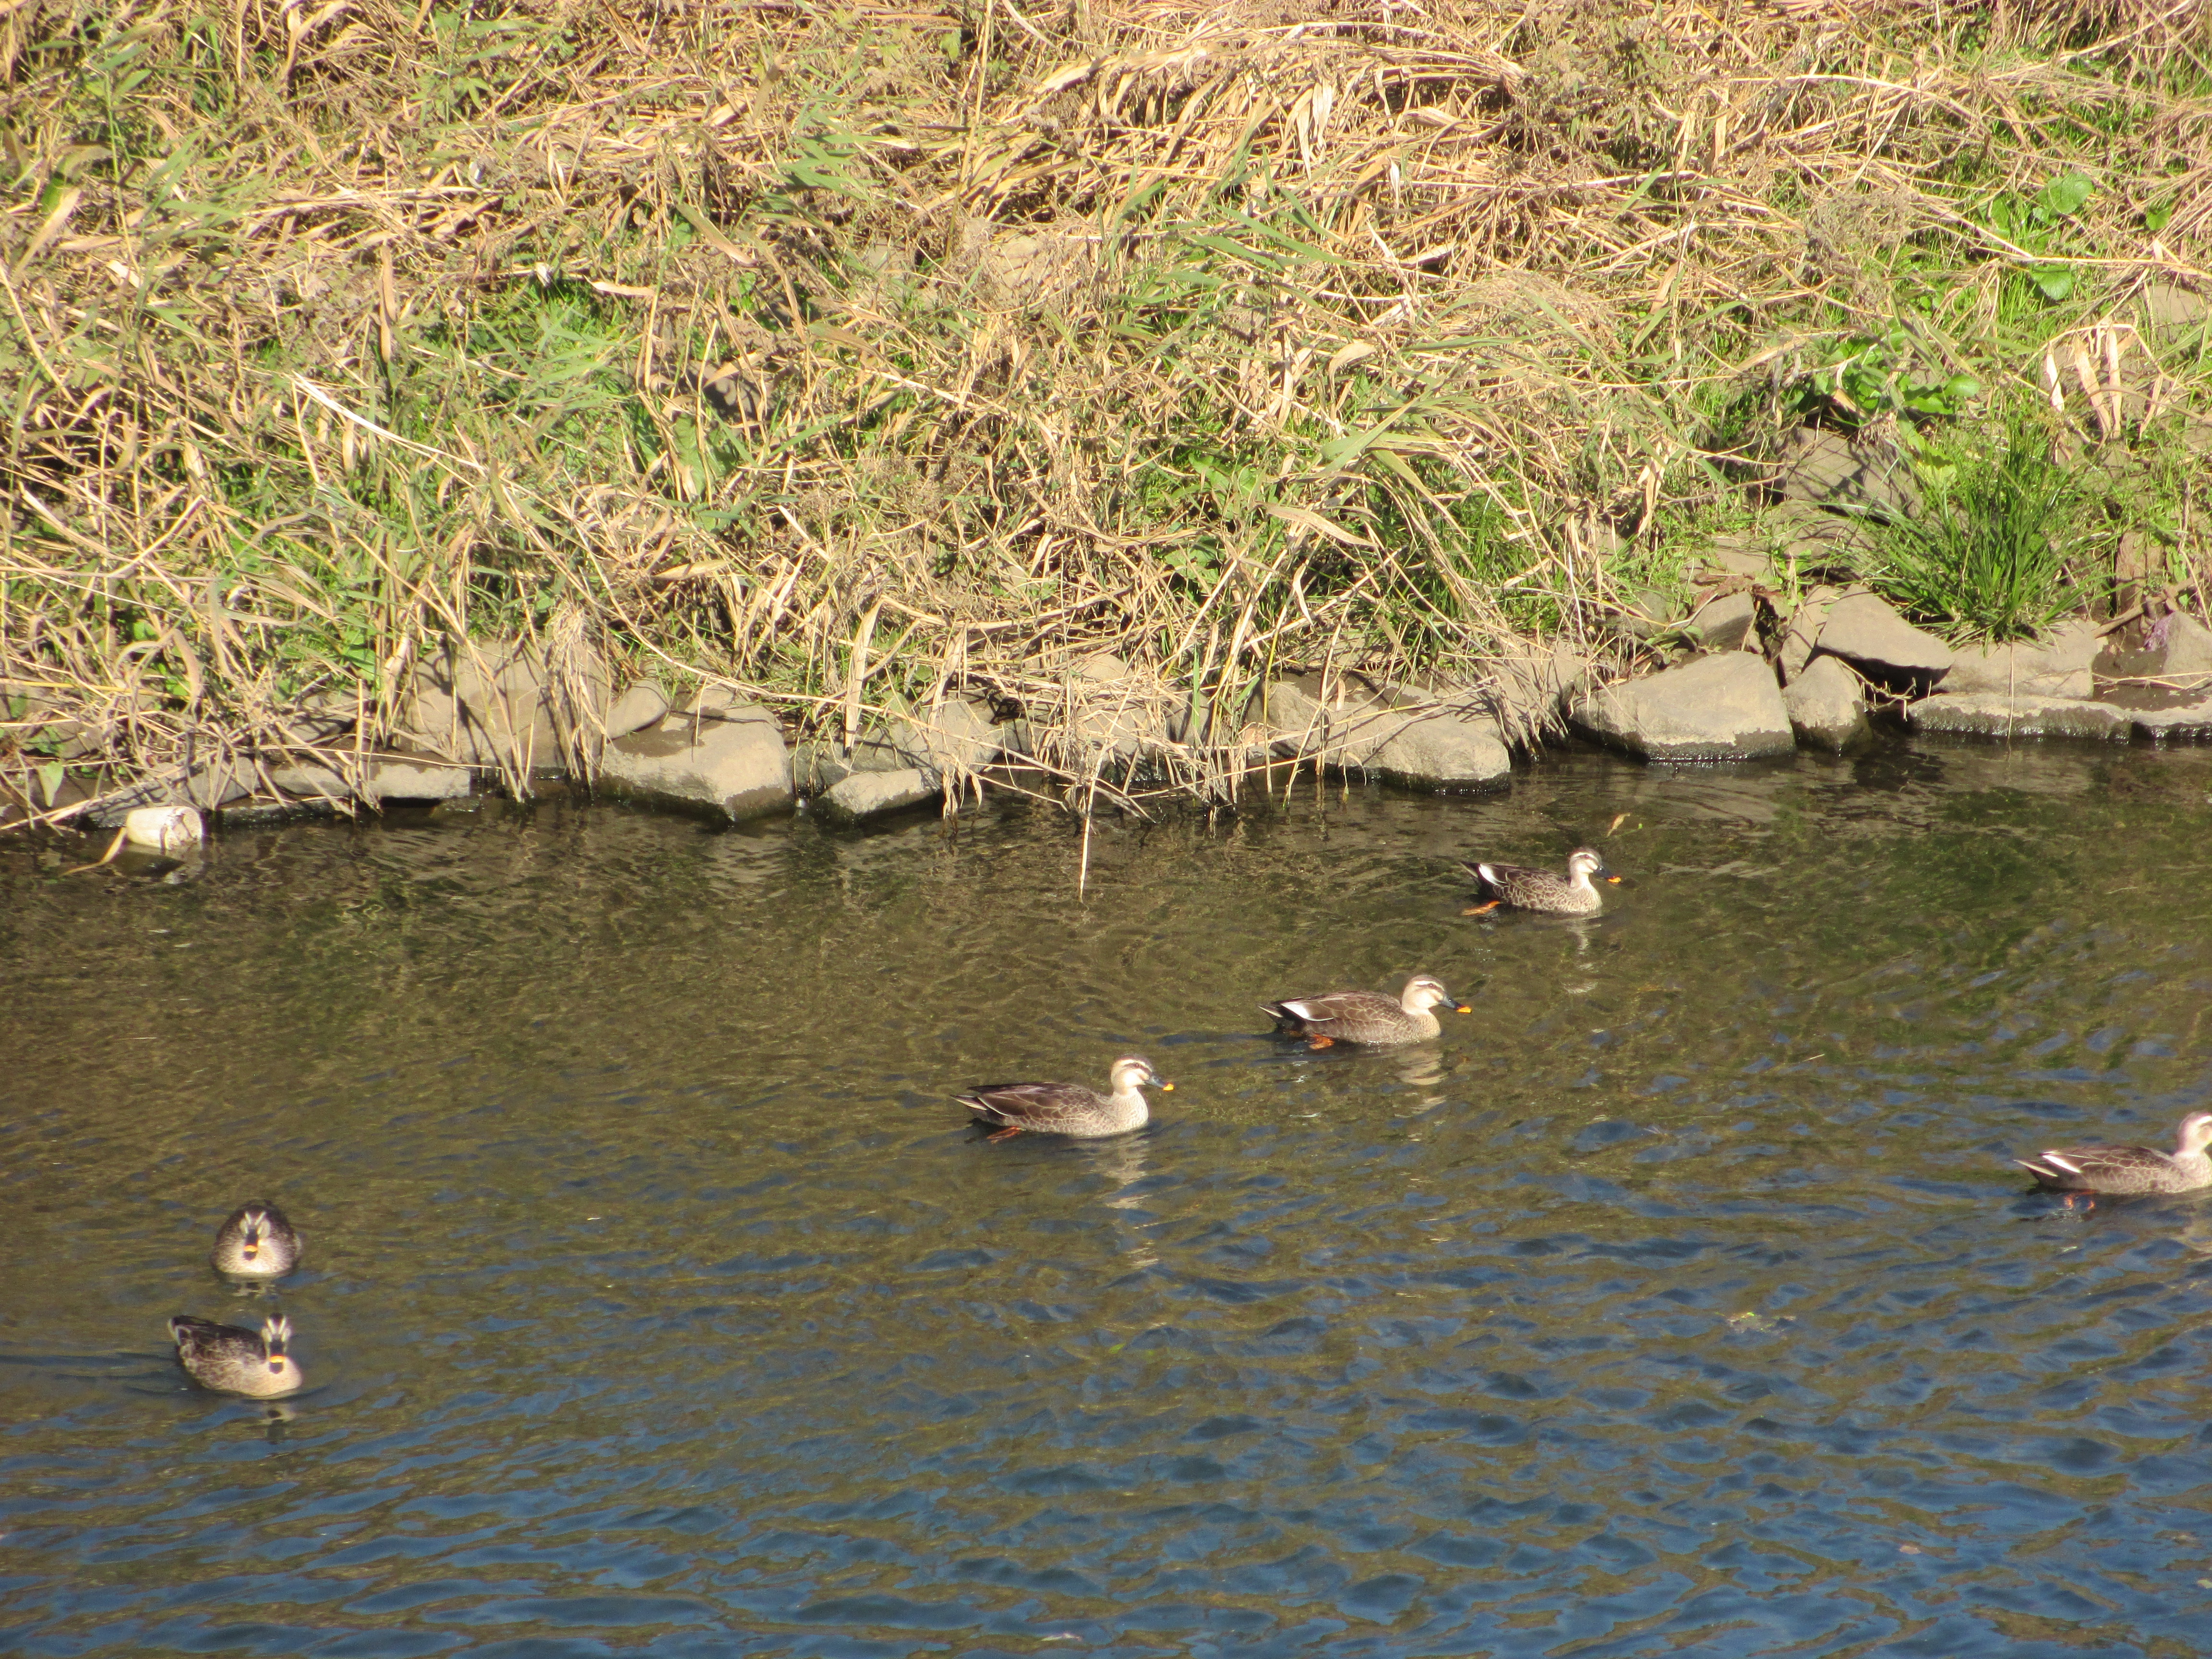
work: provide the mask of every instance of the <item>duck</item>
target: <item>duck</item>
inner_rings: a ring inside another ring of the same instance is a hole
[[[1432,1009],[1438,1005],[1450,1005],[1461,1014],[1471,1012],[1470,1006],[1456,1002],[1440,981],[1425,973],[1409,978],[1397,999],[1370,991],[1348,990],[1261,1004],[1262,1010],[1274,1018],[1284,1034],[1308,1036],[1310,1048],[1322,1049],[1340,1042],[1379,1046],[1427,1041],[1440,1035],[1441,1024]]]
[[[1509,908],[1555,915],[1589,915],[1601,910],[1603,898],[1590,878],[1599,875],[1607,884],[1619,884],[1622,878],[1606,872],[1601,855],[1590,848],[1577,848],[1569,856],[1565,878],[1549,870],[1495,863],[1469,862],[1463,866],[1474,873],[1491,896],[1486,902],[1462,911],[1463,915],[1485,915],[1502,904]]]
[[[279,1315],[265,1319],[260,1331],[180,1315],[170,1318],[167,1328],[177,1346],[179,1362],[188,1376],[204,1388],[262,1399],[291,1394],[303,1386],[301,1369],[286,1351],[292,1333],[289,1319]]]
[[[240,1206],[228,1218],[218,1231],[210,1261],[219,1273],[242,1279],[276,1279],[290,1273],[297,1264],[301,1249],[301,1239],[283,1212],[271,1204],[255,1201]]]
[[[2184,1118],[2178,1127],[2176,1148],[2172,1153],[2144,1146],[2096,1144],[2045,1150],[2033,1158],[2013,1160],[2033,1173],[2042,1190],[2075,1194],[2179,1194],[2212,1186],[2212,1112],[2198,1112]]]
[[[1110,1070],[1111,1093],[1103,1095],[1084,1085],[1063,1083],[1022,1083],[980,1085],[957,1097],[981,1124],[994,1127],[988,1140],[1006,1139],[1025,1129],[1079,1138],[1097,1138],[1121,1134],[1139,1128],[1149,1121],[1149,1103],[1141,1089],[1148,1085],[1170,1092],[1175,1085],[1160,1079],[1149,1060],[1135,1054],[1116,1058]]]

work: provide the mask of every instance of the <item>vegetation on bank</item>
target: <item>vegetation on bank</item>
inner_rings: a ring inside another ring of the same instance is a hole
[[[295,740],[296,710],[336,691],[393,721],[414,665],[451,638],[532,636],[571,678],[652,671],[720,678],[816,724],[979,687],[1050,726],[1073,661],[1109,647],[1170,688],[1206,741],[1264,675],[1318,664],[1473,675],[1551,636],[1586,654],[1634,649],[1603,625],[1625,595],[1677,585],[1713,531],[1741,524],[1797,425],[1855,430],[1904,452],[1923,509],[1870,542],[1863,574],[1952,632],[2001,635],[2128,590],[2202,608],[2212,572],[2203,523],[2205,247],[2212,212],[2212,8],[2143,0],[2033,0],[2008,8],[1814,0],[1714,9],[1601,0],[1534,9],[1470,0],[1204,6],[913,0],[834,7],[793,1],[21,0],[0,16],[6,549],[0,556],[0,772],[23,787],[64,758],[133,769]]]

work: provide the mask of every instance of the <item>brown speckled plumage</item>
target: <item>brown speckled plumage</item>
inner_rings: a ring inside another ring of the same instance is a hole
[[[2170,1153],[2154,1147],[2131,1145],[2093,1144],[2045,1151],[2033,1158],[2014,1160],[2032,1173],[2044,1190],[2115,1194],[2183,1193],[2212,1186],[2212,1113],[2196,1113],[2183,1120],[2179,1127],[2176,1150]]]
[[[1453,998],[1439,981],[1425,974],[1410,978],[1398,998],[1364,990],[1340,991],[1261,1004],[1284,1031],[1310,1037],[1316,1048],[1339,1041],[1370,1045],[1388,1045],[1424,1041],[1438,1036],[1442,1027],[1432,1009],[1438,1004],[1453,1004]]]
[[[1593,848],[1580,848],[1569,855],[1565,876],[1549,870],[1495,863],[1469,863],[1464,866],[1475,874],[1489,896],[1486,902],[1472,908],[1464,914],[1481,914],[1498,906],[1555,915],[1587,915],[1601,910],[1603,899],[1590,878],[1598,875],[1609,884],[1618,884],[1620,878],[1605,873],[1602,859]]]
[[[1141,1087],[1149,1084],[1170,1091],[1174,1085],[1158,1079],[1148,1060],[1128,1054],[1117,1059],[1111,1069],[1111,1092],[1104,1095],[1083,1085],[1062,1083],[985,1084],[957,1097],[980,1122],[995,1127],[997,1139],[1026,1130],[1084,1138],[1109,1136],[1133,1131],[1149,1121],[1149,1106]]]

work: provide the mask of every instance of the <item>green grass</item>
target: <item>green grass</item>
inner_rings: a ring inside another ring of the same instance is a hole
[[[2106,583],[2108,532],[2099,518],[2100,496],[2074,463],[2056,453],[2052,425],[2026,409],[2014,409],[1993,442],[1961,447],[1948,461],[1928,458],[1918,469],[1926,496],[1919,516],[1883,524],[1876,538],[1877,562],[1867,573],[1872,585],[1913,619],[1932,625],[1954,640],[1999,641],[2029,637],[2057,618],[2099,598]]]

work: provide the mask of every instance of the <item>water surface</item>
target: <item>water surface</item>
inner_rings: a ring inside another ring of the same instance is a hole
[[[234,833],[173,882],[0,846],[0,1653],[426,1654],[2196,1655],[2212,1630],[2212,1197],[2058,1208],[2006,1172],[2010,1154],[2071,1139],[2159,1139],[2212,1099],[2212,751],[1916,746],[1747,769],[1645,769],[1588,753],[1549,758],[1484,800],[1430,800],[1330,787],[1231,820],[1100,825],[1079,901],[1076,840],[1056,816],[1015,811],[832,837],[804,821],[726,833],[605,805]],[[976,1142],[946,1097],[978,1079],[1102,1076],[1132,1048],[1179,1083],[1146,1132],[1109,1143]],[[1310,1053],[1265,1036],[1261,1000],[1352,985],[1391,988],[1424,969],[1476,1002],[1438,1043],[1398,1054]],[[248,1318],[282,1306],[312,1388],[277,1408],[193,1391],[167,1357],[169,1313]],[[1630,881],[1596,921],[1464,917],[1460,855],[1546,860],[1597,836]],[[228,1292],[204,1261],[220,1216],[266,1194],[309,1234],[307,1266],[271,1297]]]

